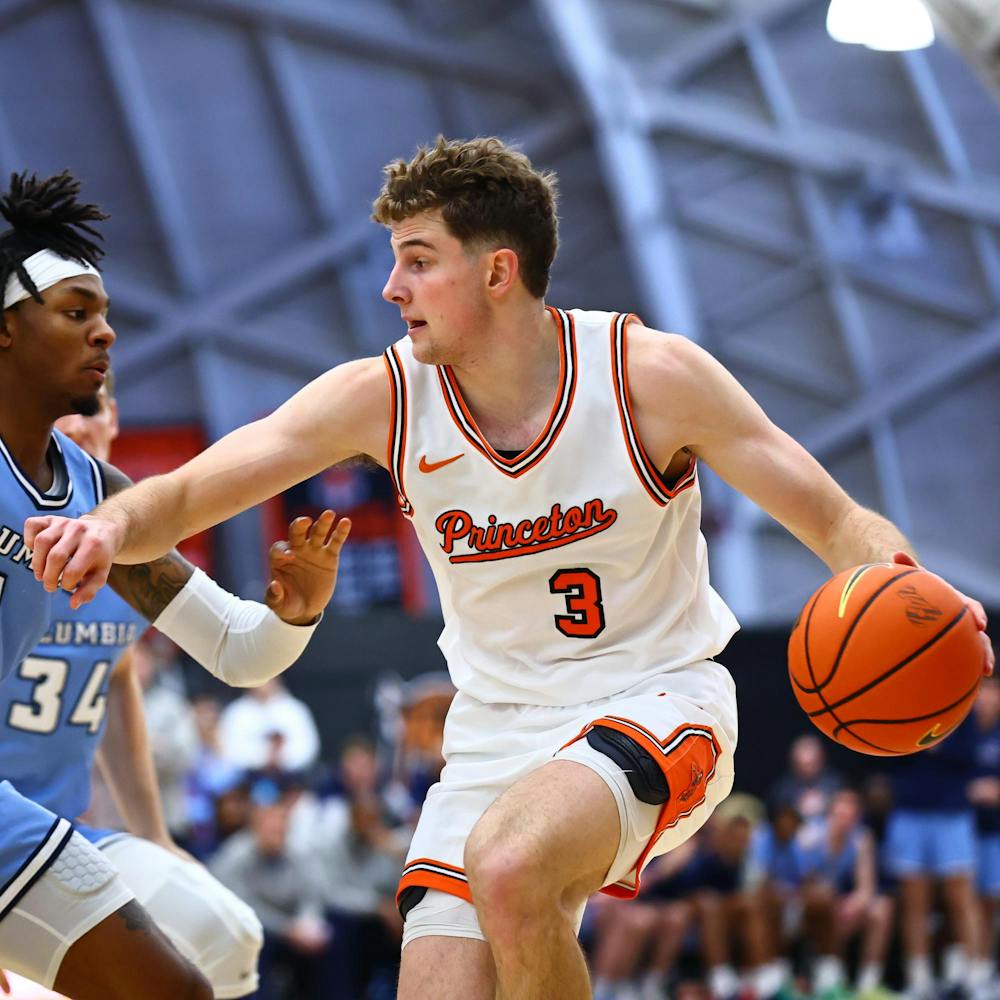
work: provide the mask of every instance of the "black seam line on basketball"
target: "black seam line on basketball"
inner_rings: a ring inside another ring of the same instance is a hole
[[[808,612],[803,633],[803,639],[807,665],[810,677],[814,685],[816,684],[816,677],[812,666],[809,642],[809,631],[814,610],[826,589],[827,589],[836,577],[829,579],[817,594]],[[826,700],[821,685],[812,691],[820,700],[824,707],[824,712],[828,711],[838,724],[842,721]],[[849,727],[845,727],[847,732],[862,742],[868,742],[851,731]],[[874,749],[879,749],[887,753],[891,753],[890,749],[878,747],[874,744],[868,743]],[[807,713],[807,717],[812,718],[812,713]]]
[[[975,694],[979,686],[978,678],[974,685],[954,702],[948,705],[927,714],[909,718],[897,719],[851,719],[836,728],[833,735],[837,735],[841,729],[851,725],[864,724],[898,725],[923,721],[933,718],[956,707]]]
[[[855,691],[836,702],[829,704],[824,700],[825,708],[807,714],[811,718],[824,714],[827,710],[839,721],[833,710],[840,707],[867,692],[900,670],[921,655],[958,624],[968,611],[967,606],[963,606],[962,611],[922,646],[881,675]]]
[[[804,693],[817,694],[832,681],[837,672],[845,650],[848,643],[863,616],[882,592],[899,580],[918,571],[917,569],[910,569],[905,572],[899,573],[887,580],[874,592],[870,596],[861,608],[846,632],[841,643],[829,674],[823,683],[814,689],[804,689]],[[815,677],[812,678],[815,684]]]

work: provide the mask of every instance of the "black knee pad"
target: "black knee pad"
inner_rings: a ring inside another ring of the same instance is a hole
[[[401,916],[404,922],[408,914],[424,897],[427,891],[427,887],[412,885],[402,890],[399,896],[397,905]]]
[[[670,789],[665,775],[647,750],[630,737],[614,729],[595,725],[585,736],[588,744],[614,762],[624,771],[634,794],[640,801],[653,805],[662,805],[670,799]]]

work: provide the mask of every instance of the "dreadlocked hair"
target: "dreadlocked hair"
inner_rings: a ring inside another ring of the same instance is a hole
[[[24,266],[24,261],[39,251],[47,249],[67,259],[73,259],[96,268],[105,251],[97,241],[103,241],[103,235],[87,223],[104,221],[109,217],[95,205],[78,202],[80,182],[66,170],[59,174],[40,180],[37,175],[26,172],[12,174],[8,191],[0,199],[0,214],[12,227],[0,236],[0,295],[12,274],[16,274],[23,286],[37,302],[42,303],[42,297]]]

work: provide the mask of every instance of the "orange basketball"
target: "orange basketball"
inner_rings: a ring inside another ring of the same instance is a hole
[[[982,674],[983,648],[972,614],[955,591],[942,580],[926,570],[890,563],[862,565],[835,575],[811,596],[793,626],[788,647],[789,672],[796,699],[811,721],[827,735],[848,748],[867,754],[883,756],[910,754],[938,742],[962,721],[974,702]]]

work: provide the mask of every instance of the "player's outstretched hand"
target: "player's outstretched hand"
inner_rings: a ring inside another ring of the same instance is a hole
[[[954,588],[969,609],[976,624],[980,631],[984,649],[984,659],[983,672],[984,676],[991,676],[994,671],[996,656],[990,639],[986,631],[988,622],[984,607],[980,602],[967,596]],[[921,568],[917,562],[906,552],[896,552],[893,556],[893,563]]]
[[[37,516],[26,519],[24,530],[25,543],[33,550],[32,566],[36,579],[42,582],[47,591],[54,592],[59,586],[72,594],[70,604],[75,610],[90,601],[106,582],[114,559],[121,547],[123,536],[122,529],[116,523],[84,514],[79,519],[54,516]]]
[[[344,517],[338,521],[334,511],[326,510],[315,521],[305,516],[296,518],[289,526],[288,539],[276,542],[271,548],[269,558],[272,579],[266,591],[266,603],[277,615],[290,624],[309,624],[323,611],[333,594],[336,582],[340,552],[350,532],[351,522]]]

